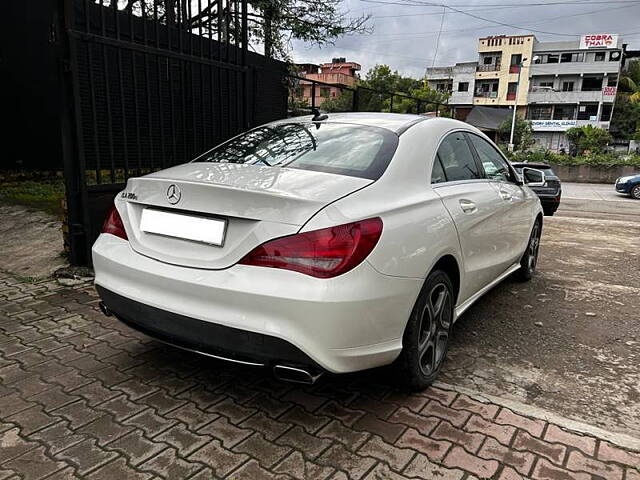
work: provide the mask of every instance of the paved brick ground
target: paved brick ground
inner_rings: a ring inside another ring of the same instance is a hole
[[[527,418],[493,404],[480,403],[456,392],[432,388],[420,394],[407,395],[389,388],[381,371],[325,379],[310,389],[277,382],[262,371],[233,367],[160,345],[101,315],[96,308],[97,300],[92,287],[62,288],[54,282],[24,283],[0,273],[0,480],[50,478],[127,479],[131,478],[206,479],[220,478],[243,479],[384,479],[421,478],[442,480],[535,478],[556,480],[577,479],[640,480],[640,454],[622,450],[601,440],[572,433],[537,419]]]

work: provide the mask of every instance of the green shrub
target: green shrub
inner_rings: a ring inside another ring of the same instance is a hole
[[[623,155],[615,153],[596,153],[589,155],[572,156],[560,154],[548,151],[535,151],[533,152],[519,152],[508,154],[508,158],[513,162],[546,163],[561,165],[586,165],[602,167],[606,168],[618,166],[631,166],[640,167],[640,155],[635,154],[629,155]]]

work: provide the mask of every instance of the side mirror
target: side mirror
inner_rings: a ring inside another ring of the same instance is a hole
[[[546,181],[546,177],[544,172],[540,170],[526,167],[522,168],[522,175],[523,183],[531,187],[540,187],[545,185]]]

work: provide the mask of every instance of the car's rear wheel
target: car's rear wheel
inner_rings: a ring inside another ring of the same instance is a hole
[[[640,184],[639,184],[637,185],[636,185],[631,189],[630,196],[635,199],[640,199]]]
[[[395,365],[398,372],[398,379],[402,386],[411,390],[422,390],[431,384],[437,377],[442,367],[448,350],[449,338],[453,321],[455,302],[451,280],[445,272],[440,270],[435,270],[427,278],[414,307],[403,336],[403,349]]]
[[[524,281],[530,280],[534,275],[537,265],[542,227],[541,222],[538,218],[534,224],[526,250],[521,260],[521,268],[518,270],[516,275],[519,280]]]

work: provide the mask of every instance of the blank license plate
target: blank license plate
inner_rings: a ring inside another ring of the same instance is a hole
[[[217,219],[174,213],[159,210],[149,209],[143,209],[140,228],[143,232],[188,240],[218,246],[222,246],[224,242],[226,227],[226,221]]]

